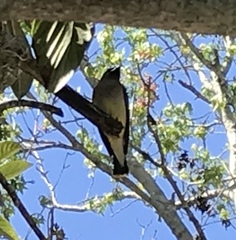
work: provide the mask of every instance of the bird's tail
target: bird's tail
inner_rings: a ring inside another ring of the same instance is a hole
[[[126,160],[125,159],[123,167],[115,156],[114,157],[114,162],[113,160],[114,165],[113,172],[113,176],[114,178],[125,177],[127,174],[128,176],[129,170],[129,168],[128,168]]]

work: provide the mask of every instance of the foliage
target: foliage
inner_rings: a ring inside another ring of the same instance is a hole
[[[13,229],[9,223],[4,217],[0,215],[0,235],[2,235],[6,237],[10,240],[17,240],[18,238],[17,234],[16,233]]]
[[[3,174],[6,179],[11,179],[18,176],[29,167],[30,164],[25,161],[21,160],[11,160],[11,158],[15,156],[15,154],[22,150],[21,146],[18,143],[14,142],[6,141],[0,143],[0,173]],[[19,239],[15,231],[10,224],[7,219],[9,215],[6,211],[7,209],[9,210],[10,209],[4,206],[4,203],[8,202],[6,198],[1,207],[2,212],[0,215],[0,235],[6,237],[11,240],[15,240]]]
[[[67,106],[61,104],[52,94],[48,94],[37,81],[29,92],[30,99],[43,101],[66,109],[65,119],[58,119],[46,113],[33,110],[26,110],[4,113],[10,126],[15,124],[15,137],[29,150],[25,156],[27,162],[21,159],[5,160],[0,169],[8,179],[14,177],[29,167],[28,159],[37,161],[33,167],[42,178],[48,191],[43,191],[37,196],[41,207],[35,215],[38,227],[44,224],[49,225],[47,236],[54,236],[58,234],[64,237],[71,235],[54,219],[54,211],[66,210],[80,213],[91,211],[105,216],[109,209],[118,206],[117,202],[128,203],[140,201],[153,211],[154,216],[158,215],[167,222],[168,214],[171,210],[178,213],[177,217],[170,215],[175,221],[176,226],[168,225],[177,239],[177,230],[183,229],[185,233],[200,239],[206,239],[205,234],[209,235],[208,225],[218,221],[229,230],[235,217],[236,194],[234,181],[236,156],[235,144],[236,139],[235,118],[235,75],[231,71],[235,63],[235,41],[229,37],[206,37],[196,34],[188,34],[150,29],[137,29],[125,27],[100,26],[88,51],[89,62],[81,64],[79,73],[75,75],[76,82],[72,83],[73,88],[78,88],[86,97],[91,94],[91,89],[87,90],[87,82],[93,87],[95,81],[100,78],[105,70],[111,66],[122,65],[122,81],[126,87],[130,97],[131,127],[130,148],[128,156],[131,172],[130,177],[116,181],[105,177],[111,175],[111,164],[102,144],[96,133],[93,126]],[[85,48],[77,54],[73,51],[78,48],[78,39],[72,37],[69,42],[64,31],[68,30],[73,36],[78,28],[77,23],[43,23],[35,21],[31,23],[22,23],[24,31],[33,36],[33,46],[37,54],[44,56],[39,63],[40,67],[46,67],[49,62],[58,70],[53,73],[61,75],[56,58],[61,61],[63,72],[75,68],[79,65],[84,54]],[[80,181],[86,186],[85,198],[81,197],[73,204],[60,204],[60,184],[63,185],[63,195],[68,194],[73,200],[77,190],[81,188]],[[67,163],[74,153],[78,153],[75,159],[84,160],[84,166],[73,162]],[[79,169],[72,181],[67,172]],[[57,42],[57,37],[65,39],[67,48],[61,42]],[[97,181],[101,184],[100,189],[94,189],[93,184]],[[172,207],[167,211],[161,209],[161,204]],[[12,98],[12,94],[5,91],[4,98]],[[11,205],[4,197],[4,204],[10,209]],[[45,54],[48,50],[52,54],[45,60]],[[180,215],[184,213],[185,222],[180,221]],[[193,225],[195,230],[189,230],[190,221]],[[63,180],[63,176],[67,176],[68,180]],[[53,159],[53,164],[46,163]],[[61,152],[67,154],[64,158]],[[12,210],[6,218],[12,215]],[[66,189],[72,185],[72,189]],[[26,183],[22,181],[25,188]]]
[[[51,22],[35,20],[31,22],[27,21],[16,22],[18,21],[11,21],[2,23],[0,30],[0,49],[2,57],[0,63],[1,67],[0,76],[1,76],[0,83],[0,92],[4,91],[6,87],[10,86],[13,92],[18,99],[20,99],[28,93],[31,87],[34,77],[50,91],[48,92],[57,92],[66,84],[80,64],[84,56],[86,50],[89,46],[94,33],[94,25],[90,24],[73,22]]]

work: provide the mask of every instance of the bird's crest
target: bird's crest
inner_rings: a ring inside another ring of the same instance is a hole
[[[115,67],[107,69],[107,70],[103,75],[102,79],[108,77],[110,78],[119,80],[120,78],[120,65],[119,67]]]

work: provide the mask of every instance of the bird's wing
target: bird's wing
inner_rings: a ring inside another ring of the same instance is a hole
[[[110,144],[110,142],[107,137],[102,130],[99,129],[99,133],[104,144],[110,156],[115,156],[114,152]]]
[[[124,133],[123,139],[124,143],[124,154],[126,155],[128,151],[129,135],[129,116],[130,118],[129,113],[129,104],[128,95],[126,91],[125,87],[123,87],[124,97],[125,102],[126,114],[126,122],[124,128],[125,128]]]

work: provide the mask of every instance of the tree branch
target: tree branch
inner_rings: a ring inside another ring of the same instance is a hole
[[[229,192],[233,190],[229,189],[231,190],[224,188],[220,188],[222,189],[212,189],[205,192],[201,194],[201,197],[205,198],[209,200],[220,196],[221,195],[228,199],[230,199],[230,198],[231,193]],[[179,209],[183,208],[184,206],[187,207],[194,206],[192,205],[196,204],[197,198],[200,196],[198,195],[194,195],[187,198],[185,198],[185,202],[184,205],[181,201],[177,201],[175,202],[175,206]]]
[[[94,124],[94,125],[108,133],[118,136],[121,131],[123,127],[121,123],[117,120],[104,113],[103,111],[95,107],[94,105],[84,98],[78,93],[68,86],[65,86],[58,92],[54,94],[60,98],[60,99],[79,113],[85,117]]]
[[[8,101],[0,104],[0,114],[5,110],[12,108],[19,107],[27,107],[39,109],[43,111],[47,111],[53,114],[55,114],[59,116],[63,117],[63,113],[61,109],[53,106],[49,104],[47,104],[40,102],[25,100],[11,100],[13,101]]]
[[[189,38],[186,33],[181,33],[181,36],[184,40],[190,49],[192,51],[202,64],[206,65],[204,66],[206,67],[217,75],[219,80],[222,82],[225,82],[225,77],[222,72],[220,66],[220,64],[215,64],[205,58],[201,52],[199,50],[192,42]],[[216,61],[218,58],[218,53],[219,52],[215,51],[216,54],[215,59]]]
[[[35,233],[40,240],[46,240],[46,238],[39,228],[37,226],[35,222],[23,204],[17,195],[13,187],[8,183],[6,179],[0,171],[0,182],[3,187],[7,192],[11,198],[14,203],[14,204],[18,209],[27,222],[31,228]]]
[[[127,177],[123,178],[117,180],[139,195],[141,198],[155,208],[158,213],[166,222],[171,229],[176,238],[180,240],[192,239],[191,234],[182,222],[175,210],[172,202],[168,200],[163,192],[160,188],[151,177],[135,159],[130,159],[128,163],[132,174],[144,187],[146,189],[147,193],[146,193],[136,186],[136,184]],[[89,159],[99,168],[104,172],[111,176],[111,170],[109,166],[101,161],[98,157],[96,157],[86,149],[83,145],[78,142],[74,136],[50,115],[44,112],[45,115],[54,127],[56,128],[68,139],[72,146],[71,147],[76,151],[80,152]]]
[[[204,96],[193,86],[192,85],[182,81],[183,80],[180,80],[178,81],[180,85],[192,92],[197,98],[201,99],[207,103],[210,104],[210,101]]]
[[[150,162],[156,167],[159,168],[157,167],[161,167],[161,163],[154,160],[150,155],[150,154],[139,148],[131,143],[132,148],[133,148],[140,154],[141,154],[144,160],[148,160]]]
[[[158,147],[160,153],[161,159],[161,167],[163,171],[165,176],[168,180],[178,197],[180,201],[184,205],[185,201],[180,190],[179,189],[176,182],[171,175],[167,167],[166,166],[166,160],[162,146],[158,133],[152,128],[152,125],[155,125],[156,123],[149,111],[148,109],[148,117],[147,115],[148,121],[147,119],[148,124],[148,128],[151,133],[152,133]],[[206,240],[206,238],[202,228],[199,222],[192,212],[189,208],[190,207],[183,207],[183,208],[187,214],[190,220],[194,225],[198,233],[202,240]]]
[[[69,106],[71,107],[77,112],[85,117],[96,126],[100,129],[104,131],[105,132],[113,134],[111,135],[119,136],[119,134],[123,128],[122,124],[117,120],[106,114],[101,110],[96,107],[90,102],[84,98],[77,92],[70,87],[66,85],[66,86],[56,93],[54,94],[58,97],[65,103]],[[45,86],[44,80],[42,78],[39,72],[38,71],[36,63],[34,60],[29,60],[31,61],[21,63],[21,69],[32,76],[44,86]]]
[[[38,151],[32,150],[34,151],[31,151],[33,155],[36,159],[38,164],[38,169],[42,177],[50,192],[51,198],[51,204],[47,205],[48,208],[54,208],[65,211],[79,212],[94,211],[99,208],[103,206],[106,202],[107,198],[112,197],[114,194],[117,202],[125,199],[135,199],[142,200],[142,199],[139,195],[134,192],[128,191],[113,192],[106,194],[102,195],[104,196],[95,197],[88,199],[79,204],[74,205],[64,204],[59,204],[56,198],[55,189],[48,177],[43,165],[42,161],[37,152]],[[93,205],[91,205],[91,201],[94,201]]]
[[[207,80],[205,80],[205,76],[201,77],[200,74],[201,73],[200,69],[196,69],[196,63],[195,68],[197,71],[203,84],[206,88],[209,86],[211,91],[215,94],[220,101],[225,101],[225,106],[217,109],[217,111],[226,130],[229,148],[229,169],[232,176],[234,176],[236,172],[236,144],[235,146],[236,138],[236,130],[234,113],[231,110],[229,106],[232,105],[232,97],[228,94],[228,83],[225,74],[227,74],[228,68],[222,70],[222,68],[219,62],[219,58],[217,50],[215,52],[215,63],[213,64],[205,59],[203,55],[199,51],[199,50],[190,40],[186,34],[181,34],[182,37],[191,50],[196,56],[202,64],[204,64],[211,72],[211,82],[210,80],[211,87],[210,87]],[[231,198],[234,202],[234,206],[236,207],[236,191],[234,188],[231,192]],[[231,185],[235,185],[235,181],[232,181]],[[230,60],[228,63],[230,67]]]

